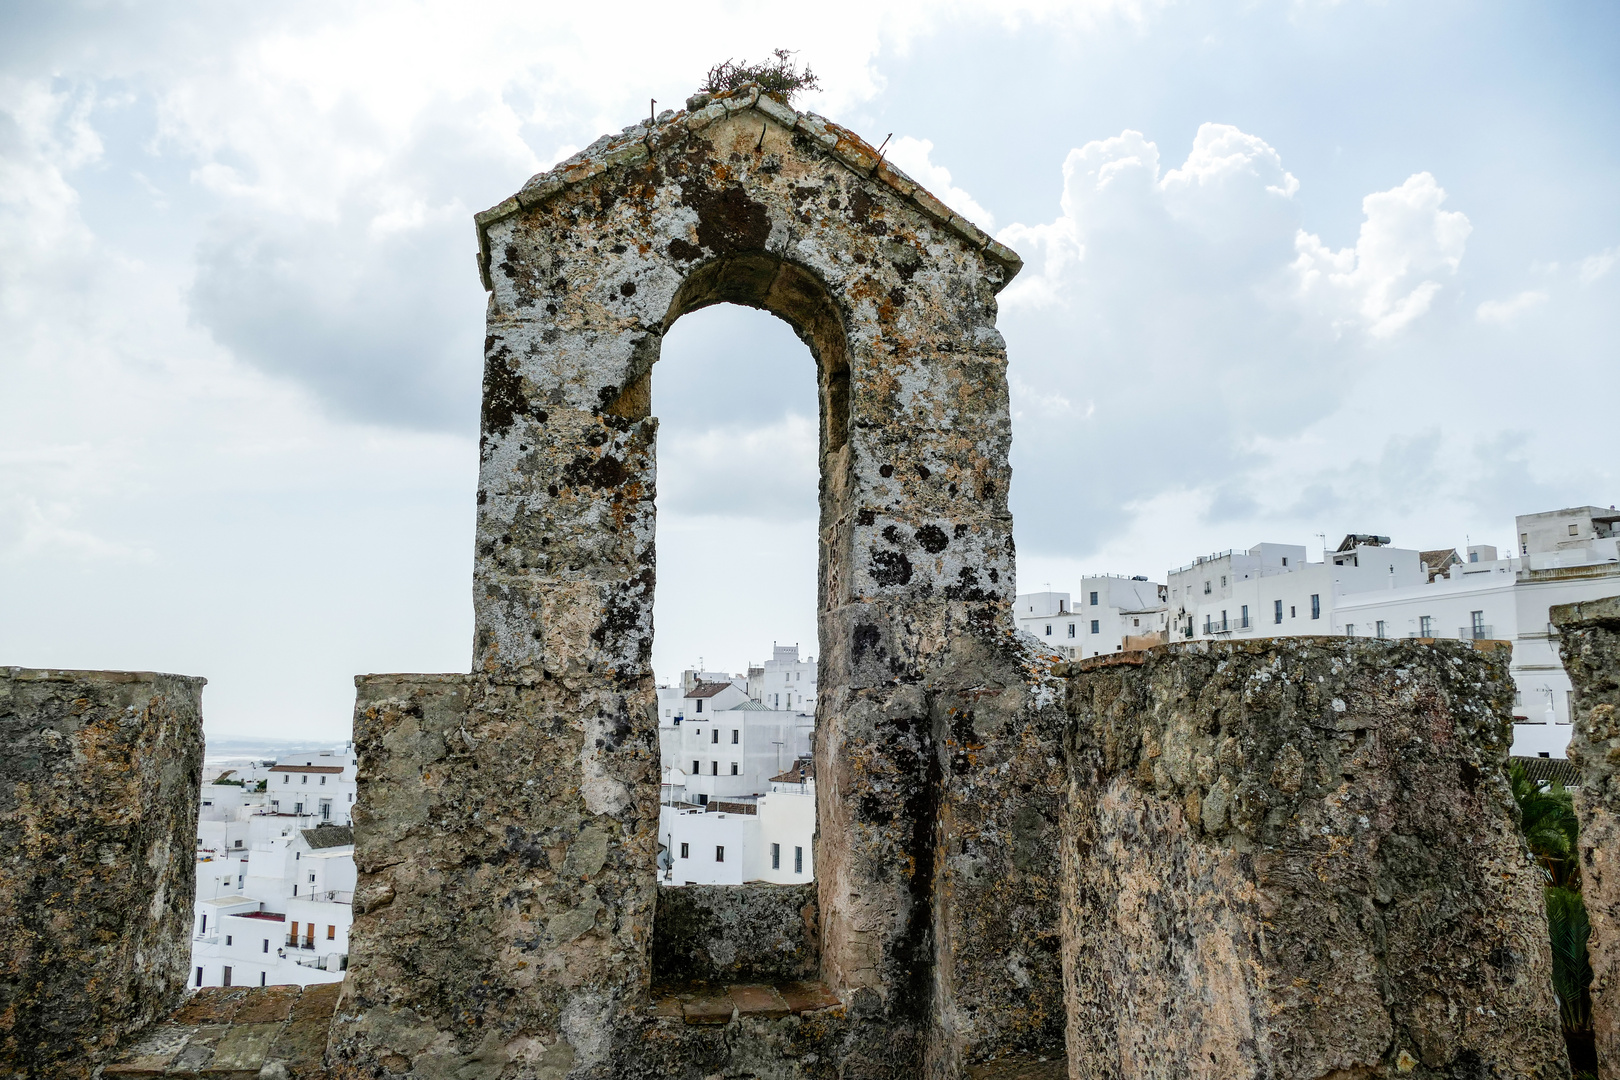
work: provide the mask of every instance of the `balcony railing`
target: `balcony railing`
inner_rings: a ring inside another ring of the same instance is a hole
[[[1477,625],[1467,628],[1459,628],[1458,638],[1464,640],[1489,640],[1493,638],[1493,627],[1489,625]]]
[[[1239,630],[1247,630],[1252,628],[1252,621],[1249,617],[1215,620],[1211,617],[1206,617],[1203,631],[1205,635],[1229,633]]]

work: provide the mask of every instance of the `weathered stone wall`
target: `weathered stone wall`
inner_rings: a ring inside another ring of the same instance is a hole
[[[1369,1078],[1404,1074],[1421,1077],[1557,1077],[1568,1071],[1554,999],[1538,882],[1519,836],[1505,774],[1512,696],[1506,647],[1474,649],[1468,643],[1290,638],[1171,646],[1074,665],[1069,676],[1068,806],[1064,834],[1065,977],[1071,1077]]]
[[[644,957],[650,924],[614,918],[626,895],[642,888],[640,869],[609,853],[644,846],[650,862],[657,803],[642,816],[594,814],[582,790],[592,778],[580,769],[581,746],[593,717],[555,710],[549,687],[504,685],[470,675],[403,675],[360,678],[354,733],[360,762],[355,819],[357,879],[347,989],[335,1020],[329,1059],[336,1075],[369,1075],[373,1066],[414,1075],[454,1075],[460,1068],[491,1077],[524,1068],[560,1078],[586,1053],[607,1057],[615,1002],[633,1009],[645,987],[620,976],[626,957]],[[656,749],[642,743],[641,749],[656,774]]]
[[[655,984],[700,981],[734,983],[796,981],[820,977],[819,922],[814,883],[803,885],[734,885],[665,887],[659,889],[651,949],[652,978]]]
[[[1593,966],[1592,1015],[1600,1080],[1620,1079],[1620,596],[1552,608],[1549,619],[1558,627],[1562,660],[1574,686],[1574,724],[1568,756],[1580,771],[1579,785],[1572,791],[1579,820],[1582,890],[1592,927],[1589,949]]]
[[[958,1075],[965,1063],[1023,1050],[1057,1049],[1061,1030],[1055,844],[1061,776],[1057,697],[1011,629],[1013,549],[1008,505],[1010,418],[995,295],[1019,268],[1018,257],[935,201],[851,132],[745,89],[607,137],[478,218],[488,314],[475,577],[474,676],[374,679],[360,688],[361,801],[374,803],[356,819],[363,888],[395,899],[356,921],[352,995],[338,1011],[333,1053],[357,1068],[436,1057],[419,1071],[479,1061],[512,1076],[533,1060],[565,1061],[575,1078],[628,1068],[609,1038],[646,1001],[655,900],[656,716],[651,663],[656,422],[649,390],[662,336],[683,313],[720,301],[762,307],[792,324],[816,363],[821,404],[821,686],[817,741],[820,970],[858,1020],[841,1051],[846,1076]]]
[[[200,709],[202,679],[163,674],[42,670],[0,667],[0,1075],[81,1077],[123,1036],[171,1010],[184,991],[188,968],[195,867],[193,856],[203,749]]]

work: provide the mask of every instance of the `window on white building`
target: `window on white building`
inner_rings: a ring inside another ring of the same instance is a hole
[[[1226,575],[1222,575],[1220,581],[1221,579],[1221,585],[1223,589],[1227,587],[1228,583],[1228,579]]]
[[[1240,626],[1243,628],[1249,628],[1249,610],[1247,605],[1241,605],[1241,619]]]
[[[1095,634],[1100,633],[1100,620],[1090,620],[1090,633]]]
[[[284,774],[284,784],[290,784],[290,774]]]
[[[262,939],[262,947],[261,951],[267,954],[269,950],[269,939]]]
[[[1313,620],[1320,619],[1321,613],[1320,594],[1312,594],[1311,599],[1311,617]]]
[[[1076,625],[1072,622],[1068,624],[1067,631],[1067,636],[1072,639],[1076,636]]]
[[[1425,638],[1433,637],[1432,628],[1432,616],[1424,615],[1419,617],[1419,636]]]
[[[719,775],[718,768],[719,763],[716,759],[716,761],[712,762],[711,775],[717,776]]]
[[[731,743],[734,745],[739,744],[740,740],[740,731],[737,729],[732,729],[731,734]]]
[[[715,860],[718,864],[724,862],[724,854],[725,850],[723,845],[717,845]]]
[[[689,844],[685,842],[680,843],[680,858],[685,859],[689,858]]]
[[[1274,624],[1280,624],[1283,620],[1283,607],[1281,599],[1274,601]]]
[[[1578,524],[1570,524],[1568,527],[1568,532],[1570,536],[1578,536]]]
[[[1045,636],[1052,636],[1052,624],[1045,624]]]
[[[1381,640],[1386,637],[1386,624],[1384,620],[1377,620],[1375,623],[1375,636]]]
[[[1099,595],[1097,591],[1090,591],[1089,596],[1089,601],[1091,606],[1097,606],[1099,601]]]
[[[776,843],[771,843],[771,868],[774,870],[780,869],[780,844]]]
[[[1212,590],[1210,581],[1206,580],[1204,583],[1204,594],[1207,595],[1211,594]]]
[[[695,703],[695,712],[700,714],[703,710],[703,703],[702,699],[697,699]]]
[[[803,874],[803,850],[802,846],[795,846],[794,867],[794,873],[799,874]]]
[[[711,744],[718,744],[720,731],[719,729],[712,729],[711,734]]]
[[[233,944],[233,935],[226,935],[225,945],[229,946]]]
[[[740,770],[739,763],[735,762],[731,762],[731,775],[735,776],[740,774]]]
[[[1353,623],[1347,623],[1345,627],[1346,637],[1355,637],[1355,627]]]

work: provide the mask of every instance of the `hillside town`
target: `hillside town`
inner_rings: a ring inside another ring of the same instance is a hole
[[[1429,549],[1397,547],[1387,535],[1351,533],[1313,562],[1305,545],[1267,542],[1199,557],[1168,572],[1162,584],[1142,575],[1084,575],[1076,592],[1046,591],[1016,596],[1017,626],[1064,659],[1079,660],[1176,641],[1312,635],[1509,641],[1513,645],[1514,756],[1563,759],[1570,737],[1570,686],[1548,619],[1549,607],[1611,595],[1620,587],[1620,511],[1585,506],[1516,517],[1518,551],[1505,553],[1490,545]],[[357,793],[355,749],[347,744],[336,749],[240,763],[204,786],[197,832],[197,881],[192,952],[194,986],[312,984],[340,981],[346,968],[355,870],[351,813]],[[773,644],[770,658],[739,673],[691,668],[657,690],[661,780],[658,867],[662,886],[807,882],[814,879],[816,662],[794,645]]]
[[[1040,592],[1016,597],[1018,626],[1067,659],[1082,659],[1174,641],[1320,635],[1379,638],[1442,638],[1507,641],[1513,645],[1511,671],[1515,686],[1513,755],[1564,759],[1570,736],[1572,686],[1561,663],[1548,616],[1550,607],[1613,595],[1620,586],[1620,510],[1584,505],[1516,517],[1517,552],[1502,552],[1491,544],[1435,549],[1398,548],[1387,535],[1348,534],[1319,561],[1310,561],[1306,546],[1274,543],[1200,556],[1168,573],[1162,585],[1143,577],[1083,576],[1077,603],[1070,592]]]
[[[224,770],[202,788],[197,831],[197,884],[192,935],[192,986],[308,985],[341,981],[347,966],[348,941],[356,876],[351,815],[356,795],[356,757],[351,743],[333,750],[284,756]]]

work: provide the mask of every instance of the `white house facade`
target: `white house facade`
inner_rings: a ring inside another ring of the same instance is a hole
[[[197,883],[194,910],[191,983],[195,986],[307,984],[340,981],[346,968],[355,874],[350,816],[353,803],[355,760],[351,747],[336,751],[290,756],[255,771],[263,774],[257,782],[247,770],[234,770],[202,789],[198,824]]]

